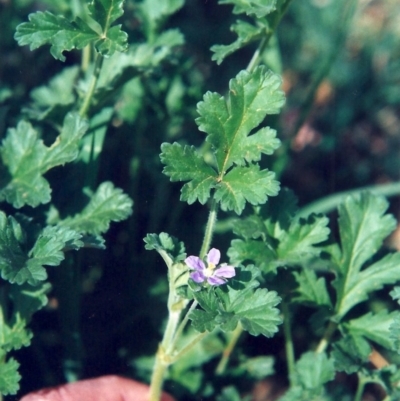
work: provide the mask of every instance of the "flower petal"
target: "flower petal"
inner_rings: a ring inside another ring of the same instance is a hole
[[[219,250],[215,248],[213,248],[208,252],[207,259],[208,263],[212,263],[212,264],[216,265],[219,263],[221,254]]]
[[[213,275],[214,276],[228,278],[234,277],[236,275],[235,270],[236,269],[232,266],[224,265],[226,266],[221,266],[220,268],[216,269]]]
[[[201,271],[205,269],[205,265],[204,263],[199,257],[195,256],[190,256],[185,259],[185,261],[186,265],[192,269],[196,270]]]
[[[207,281],[208,283],[213,286],[218,286],[226,283],[226,280],[223,279],[215,276],[212,276],[207,279]]]
[[[198,270],[190,274],[190,278],[197,283],[201,283],[205,281],[205,277],[201,271]]]

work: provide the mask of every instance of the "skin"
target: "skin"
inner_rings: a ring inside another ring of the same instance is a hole
[[[97,378],[70,383],[56,387],[39,390],[25,396],[19,401],[76,401],[80,400],[91,401],[148,401],[149,387],[145,384],[121,377],[109,375]],[[170,395],[163,393],[160,401],[176,401]]]

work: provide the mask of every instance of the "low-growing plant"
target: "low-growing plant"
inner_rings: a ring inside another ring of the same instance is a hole
[[[281,337],[287,376],[287,388],[279,400],[361,400],[367,383],[377,383],[385,390],[387,400],[399,400],[400,315],[394,302],[400,299],[400,253],[389,250],[382,245],[397,223],[388,210],[389,203],[379,192],[399,193],[398,185],[350,193],[299,210],[294,192],[280,186],[281,161],[288,157],[279,150],[281,143],[271,116],[280,113],[285,101],[281,76],[263,64],[275,66],[270,57],[277,54],[276,29],[292,1],[288,0],[243,1],[219,0],[219,4],[229,4],[239,19],[230,26],[237,37],[232,44],[211,46],[212,58],[219,64],[238,51],[257,46],[245,69],[238,72],[222,93],[207,91],[201,100],[197,97],[202,87],[188,71],[193,66],[177,69],[185,37],[177,28],[168,28],[168,19],[183,7],[184,0],[93,0],[78,7],[67,0],[48,4],[54,11],[36,11],[16,27],[15,38],[20,46],[29,45],[31,50],[48,45],[53,58],[65,63],[68,51],[78,50],[82,64],[66,66],[43,86],[33,89],[14,127],[9,127],[0,147],[0,200],[4,206],[0,214],[0,392],[4,395],[17,394],[20,379],[18,353],[13,352],[29,345],[33,335],[28,326],[35,312],[46,306],[52,284],[59,303],[65,348],[64,371],[67,381],[82,378],[84,366],[79,320],[80,276],[84,261],[72,252],[85,248],[105,249],[104,235],[112,223],[126,219],[132,214],[133,200],[108,180],[98,184],[108,128],[128,124],[137,152],[148,156],[149,176],[157,174],[159,166],[139,114],[150,104],[155,117],[169,118],[163,135],[156,133],[163,172],[172,182],[183,182],[179,200],[191,205],[197,202],[209,210],[202,241],[194,251],[192,239],[182,238],[178,221],[173,229],[179,239],[165,232],[147,234],[143,243],[147,250],[156,250],[163,260],[168,281],[166,323],[158,322],[164,333],[154,357],[137,357],[133,364],[139,377],[150,381],[150,401],[159,401],[164,382],[176,384],[176,397],[201,397],[221,400],[239,400],[252,382],[274,375],[274,356],[263,353],[254,356],[238,350],[242,335]],[[202,141],[181,135],[182,121],[194,117],[194,110],[184,107],[185,97],[189,105],[197,98],[195,119]],[[223,230],[231,232],[228,253],[221,253],[214,236]],[[339,371],[358,378],[355,391],[336,380]],[[342,23],[349,26],[357,3],[351,0],[343,10]],[[165,188],[151,179],[139,188],[162,196]],[[132,19],[130,29],[118,24],[125,7]],[[132,181],[139,167],[146,163],[143,155],[132,160]],[[383,306],[374,309],[369,301],[372,297],[385,299]],[[332,203],[337,209],[337,219],[318,212],[332,210]],[[48,266],[60,266],[50,281]],[[304,337],[302,346],[295,347],[301,329]],[[135,187],[134,203],[140,202],[137,181]],[[137,236],[139,220],[129,223]],[[168,207],[171,214],[180,207],[171,203]],[[314,92],[322,79],[322,75],[316,77]],[[338,37],[336,45],[344,40],[343,32]],[[4,90],[4,99],[13,95]],[[191,82],[185,87],[183,77]]]

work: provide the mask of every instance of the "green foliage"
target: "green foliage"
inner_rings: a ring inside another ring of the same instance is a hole
[[[400,272],[398,268],[400,261],[400,253],[390,254],[362,269],[368,261],[380,247],[383,241],[395,227],[395,221],[392,215],[384,214],[388,206],[387,200],[367,193],[363,193],[357,196],[349,197],[339,208],[339,227],[342,252],[339,260],[335,260],[337,277],[334,283],[337,294],[336,319],[340,319],[353,307],[368,298],[368,294],[381,288],[385,285],[394,283],[400,279]]]
[[[222,4],[230,4],[234,5],[233,12],[236,14],[245,13],[248,15],[253,15],[253,14],[259,18],[263,17],[270,13],[276,9],[277,0],[269,0],[265,1],[259,0],[220,0],[219,3]]]
[[[20,46],[29,45],[31,50],[33,50],[46,44],[51,44],[50,51],[53,57],[65,62],[65,56],[61,53],[75,49],[82,49],[89,44],[93,44],[97,51],[104,56],[110,56],[116,52],[120,52],[126,50],[127,34],[121,30],[121,25],[110,26],[123,14],[123,0],[92,0],[88,6],[91,16],[94,20],[94,26],[78,18],[74,21],[69,21],[65,17],[55,15],[47,11],[43,12],[37,12],[29,16],[29,22],[23,23],[18,26],[15,37]]]
[[[65,219],[59,223],[59,226],[65,226],[73,229],[80,233],[84,233],[96,235],[102,234],[108,230],[111,222],[117,222],[126,219],[132,212],[133,201],[120,189],[116,187],[110,182],[103,182],[98,188],[91,198],[88,204],[79,214]]]
[[[231,262],[235,264],[250,260],[257,264],[265,273],[273,271],[280,266],[291,266],[304,265],[311,259],[317,257],[321,251],[315,245],[325,241],[329,235],[328,220],[324,215],[311,215],[307,219],[295,217],[296,208],[291,193],[283,190],[276,198],[272,198],[265,207],[261,209],[261,212],[248,217],[234,225],[234,232],[245,239],[236,239],[232,241],[228,252]]]
[[[3,163],[9,174],[4,185],[0,190],[0,201],[5,200],[17,208],[27,205],[34,207],[40,204],[49,202],[51,190],[48,182],[42,175],[52,168],[73,161],[78,155],[79,143],[87,128],[87,122],[76,114],[71,113],[66,116],[61,133],[50,147],[45,146],[42,140],[38,138],[38,133],[29,122],[20,121],[16,128],[10,129],[0,148],[0,154]]]
[[[279,189],[279,183],[274,179],[275,174],[267,170],[261,170],[257,164],[263,154],[271,154],[279,145],[274,129],[262,128],[250,135],[251,131],[259,125],[267,115],[276,114],[283,105],[284,96],[280,88],[281,82],[279,77],[262,67],[258,67],[252,74],[242,70],[231,82],[228,101],[216,93],[206,93],[203,101],[198,104],[199,117],[196,121],[200,130],[207,133],[206,141],[211,145],[217,165],[211,166],[197,152],[194,147],[163,144],[160,158],[165,167],[163,171],[173,181],[190,181],[183,186],[180,199],[190,204],[198,200],[203,204],[209,199],[211,190],[215,188],[215,199],[220,203],[222,210],[233,210],[238,214],[242,214],[246,201],[253,205],[264,204],[268,197],[276,195]]]
[[[275,306],[279,304],[280,300],[275,291],[269,291],[265,289],[257,288],[259,284],[256,280],[246,281],[246,286],[239,286],[237,289],[229,285],[224,286],[215,290],[209,290],[198,291],[193,293],[194,297],[199,303],[203,310],[196,309],[191,313],[190,318],[195,329],[201,332],[206,330],[210,332],[219,327],[224,331],[233,331],[239,323],[243,329],[251,334],[256,336],[261,334],[267,337],[273,336],[278,330],[278,326],[281,322],[279,315],[279,311]],[[241,274],[252,272],[252,269],[244,269]],[[237,279],[240,280],[240,273]]]

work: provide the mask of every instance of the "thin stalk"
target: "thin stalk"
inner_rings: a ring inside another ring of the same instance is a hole
[[[203,259],[207,253],[210,247],[211,242],[215,227],[215,224],[217,219],[218,203],[216,202],[214,198],[212,200],[211,208],[208,219],[205,231],[205,233],[199,257]]]
[[[285,347],[287,363],[287,368],[289,376],[290,385],[293,386],[292,379],[293,381],[295,370],[295,360],[293,342],[292,334],[291,329],[291,316],[288,305],[284,300],[281,304],[282,305],[283,319],[283,327],[285,342]]]
[[[262,39],[258,47],[252,57],[246,69],[248,72],[252,72],[257,65],[259,64],[261,56],[268,44],[272,36],[275,32],[278,25],[288,8],[288,7],[292,0],[287,0],[283,5],[278,15],[274,20],[271,27],[266,34]]]
[[[334,332],[336,331],[337,327],[338,324],[334,322],[330,321],[328,326],[325,332],[316,349],[316,353],[320,353],[324,352],[328,345]]]
[[[190,316],[190,313],[197,307],[198,303],[195,299],[191,305],[185,316],[182,320],[177,329],[173,340],[167,349],[168,354],[169,353],[173,353],[176,346],[176,344],[186,325]]]
[[[215,372],[218,376],[223,374],[225,370],[230,357],[240,337],[243,332],[243,329],[240,323],[239,323],[234,331],[232,336],[227,346],[224,350],[221,358],[216,368]]]
[[[91,81],[87,92],[86,93],[84,100],[81,107],[79,111],[79,115],[82,117],[86,117],[87,114],[89,110],[91,101],[95,91],[100,74],[104,59],[104,57],[99,54],[97,54],[93,73]]]
[[[173,363],[178,360],[182,357],[188,352],[207,335],[211,333],[207,331],[200,333],[188,344],[183,348],[175,355],[171,358],[171,363]]]

